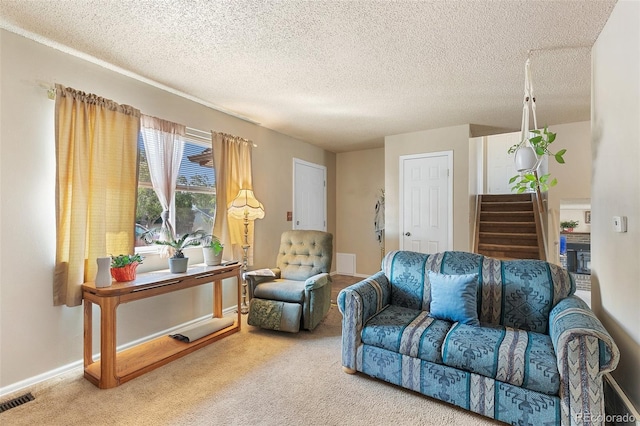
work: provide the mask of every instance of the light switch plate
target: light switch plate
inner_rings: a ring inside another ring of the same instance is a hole
[[[614,231],[617,232],[622,233],[627,232],[627,217],[625,216],[614,216],[613,219],[613,223]]]

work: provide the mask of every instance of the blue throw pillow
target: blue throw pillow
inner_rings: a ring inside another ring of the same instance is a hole
[[[454,275],[439,274],[432,271],[428,271],[428,275],[431,287],[431,291],[430,316],[439,319],[476,326],[480,325],[477,312],[477,300],[478,274]]]

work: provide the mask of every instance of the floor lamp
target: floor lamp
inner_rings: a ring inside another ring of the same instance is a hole
[[[247,299],[247,281],[245,275],[247,271],[248,255],[249,244],[248,241],[248,231],[249,221],[263,218],[265,214],[264,207],[255,197],[253,190],[247,189],[241,189],[236,197],[228,206],[228,213],[230,217],[243,220],[244,228],[243,260],[242,267],[243,271],[242,280],[242,301],[240,309],[242,314],[247,314],[249,310]]]

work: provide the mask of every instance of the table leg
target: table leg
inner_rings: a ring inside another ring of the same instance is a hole
[[[92,309],[93,303],[85,298],[83,302],[84,304],[84,368],[86,368],[93,363],[92,350]]]
[[[218,318],[222,318],[223,314],[222,313],[222,284],[221,279],[213,282],[214,287],[213,298],[213,317]]]
[[[242,322],[242,318],[240,305],[241,295],[242,277],[240,268],[239,268],[236,276],[237,280],[237,294],[238,308],[237,317],[238,331],[240,331]]]
[[[119,382],[116,372],[116,311],[119,301],[119,297],[104,297],[101,302],[101,367],[100,388],[106,389],[118,386]]]

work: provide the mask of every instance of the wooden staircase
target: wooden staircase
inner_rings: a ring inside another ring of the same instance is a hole
[[[534,194],[525,194],[487,195],[479,195],[476,225],[475,252],[491,257],[501,259],[535,259],[546,260],[545,252],[539,215],[536,209],[536,199]]]

